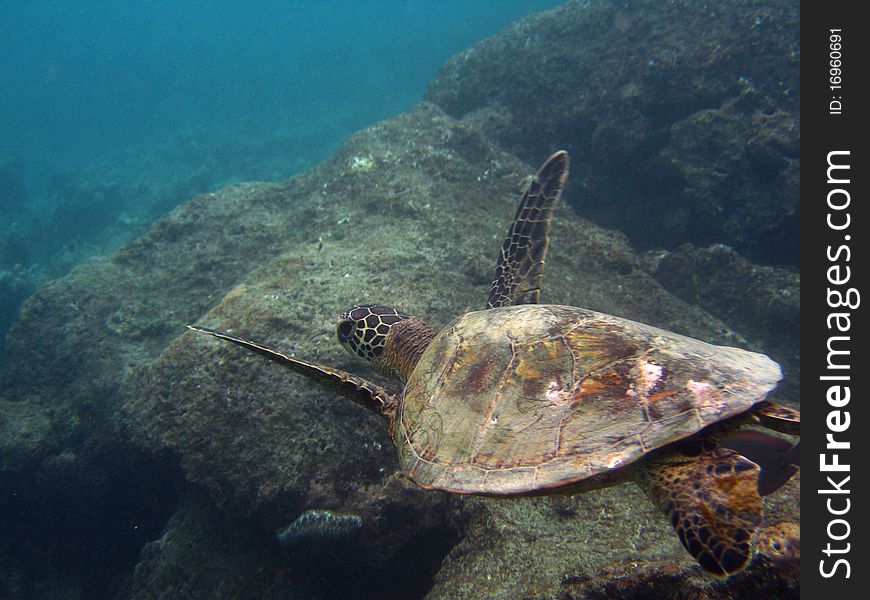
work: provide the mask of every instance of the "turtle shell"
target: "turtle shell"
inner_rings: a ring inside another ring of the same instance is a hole
[[[464,314],[441,331],[426,350],[407,382],[393,430],[402,468],[421,487],[464,493],[495,495],[523,494],[574,484],[622,470],[651,451],[691,435],[709,425],[742,413],[763,399],[782,377],[779,365],[763,354],[713,345],[636,322],[580,308],[551,305],[520,305]]]

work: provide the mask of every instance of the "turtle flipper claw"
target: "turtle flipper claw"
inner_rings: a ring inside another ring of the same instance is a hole
[[[706,571],[718,577],[727,577],[742,570],[752,558],[752,542],[762,521],[762,504],[757,487],[759,466],[732,450],[721,447],[702,451],[694,456],[673,452],[649,461],[638,473],[638,483],[658,508],[668,516],[683,545]]]

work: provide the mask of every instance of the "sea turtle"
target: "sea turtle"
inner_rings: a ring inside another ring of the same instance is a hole
[[[764,399],[781,378],[780,366],[763,354],[710,344],[633,321],[582,308],[538,304],[550,221],[568,172],[568,155],[560,150],[546,161],[526,189],[501,250],[485,310],[462,314],[438,332],[419,319],[383,305],[359,304],[343,314],[337,326],[337,338],[347,350],[405,384],[400,395],[351,373],[297,359],[260,344],[200,326],[190,328],[238,344],[313,379],[382,415],[397,447],[401,468],[412,481],[424,488],[456,493],[500,496],[577,492],[633,480],[668,517],[683,544],[706,571],[723,578],[742,570],[750,559],[762,521],[762,496],[783,484],[796,470],[798,445],[756,430],[738,430],[737,425],[752,422],[796,434],[800,414]]]

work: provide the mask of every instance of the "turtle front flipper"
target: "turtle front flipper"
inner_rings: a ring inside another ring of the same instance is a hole
[[[398,402],[397,398],[382,387],[365,379],[344,371],[312,363],[289,356],[255,342],[236,337],[227,333],[195,325],[187,325],[189,329],[231,342],[261,355],[294,371],[318,382],[325,387],[335,391],[387,418],[391,427]]]
[[[727,577],[744,569],[752,556],[752,546],[755,535],[762,522],[762,503],[757,484],[760,467],[731,449],[694,447],[664,453],[650,459],[636,470],[636,481],[653,503],[668,516],[683,545],[706,571],[719,577]]]
[[[568,172],[568,154],[562,150],[550,156],[541,167],[524,193],[499,255],[494,280],[491,287],[486,308],[523,304],[538,304],[545,260],[549,240],[548,233],[553,210],[558,203]]]

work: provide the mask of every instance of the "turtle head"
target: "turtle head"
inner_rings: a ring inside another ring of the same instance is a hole
[[[355,306],[343,314],[337,326],[337,337],[341,345],[352,354],[367,361],[374,361],[383,356],[387,337],[393,325],[411,317],[397,311],[393,308],[376,304],[363,304]]]
[[[339,343],[350,353],[369,362],[379,371],[388,375],[397,375],[401,380],[406,380],[426,346],[436,334],[421,319],[404,314],[391,307],[377,304],[362,304],[354,307],[342,314],[336,330]]]

